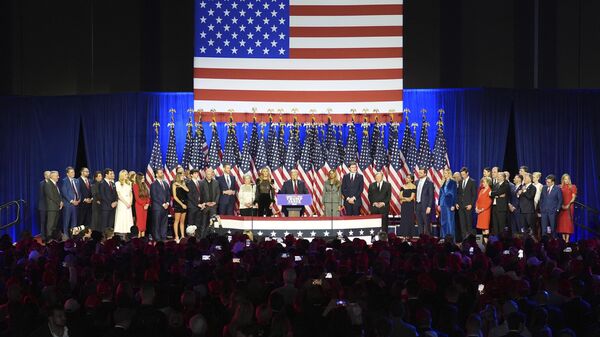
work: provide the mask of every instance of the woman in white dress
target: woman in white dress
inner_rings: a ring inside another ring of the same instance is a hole
[[[118,197],[118,203],[116,208],[114,232],[121,234],[126,234],[130,233],[130,229],[133,224],[132,206],[133,200],[132,186],[129,180],[128,173],[125,169],[119,172],[119,181],[115,184]]]

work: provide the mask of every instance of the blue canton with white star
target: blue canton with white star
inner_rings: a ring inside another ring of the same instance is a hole
[[[200,0],[196,5],[196,16],[195,57],[262,58],[289,58],[289,1],[275,0]]]

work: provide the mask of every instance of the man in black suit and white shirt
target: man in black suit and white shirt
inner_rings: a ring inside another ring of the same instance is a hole
[[[500,171],[497,176],[497,184],[493,186],[492,190],[489,195],[492,199],[492,208],[491,233],[494,235],[498,235],[502,233],[507,224],[508,201],[510,197],[511,190],[509,184],[505,180],[505,175]]]
[[[59,179],[59,175],[58,171],[51,171],[49,177],[49,178],[44,187],[44,191],[47,215],[46,226],[46,240],[55,239],[57,234],[57,228],[60,211],[63,207],[62,197],[57,183]]]
[[[530,173],[525,173],[523,177],[523,186],[517,193],[517,197],[519,201],[519,205],[520,219],[521,223],[520,226],[524,229],[525,233],[532,234],[532,230],[535,223],[535,204],[534,199],[537,191],[535,187],[532,182],[532,177]]]
[[[150,195],[152,202],[151,208],[152,210],[152,227],[153,239],[156,241],[165,241],[167,238],[168,214],[167,210],[169,206],[171,195],[169,183],[164,178],[164,171],[161,169],[157,169],[155,173],[155,179],[150,188]]]
[[[388,230],[388,223],[389,205],[391,197],[391,184],[383,180],[383,172],[377,172],[375,176],[375,181],[369,187],[368,191],[369,205],[371,214],[382,214],[382,232],[383,230],[386,234]]]
[[[39,215],[40,233],[41,236],[44,242],[47,240],[47,235],[46,222],[47,218],[46,199],[44,192],[44,188],[46,184],[49,180],[50,175],[50,171],[44,171],[43,175],[44,179],[40,182],[39,186],[38,201],[38,211]]]
[[[460,234],[463,239],[473,233],[472,222],[473,216],[472,214],[477,197],[477,185],[473,179],[469,177],[469,172],[468,168],[464,167],[460,169],[460,173],[462,180],[458,185],[457,192],[457,201],[456,208],[458,211],[459,219]]]
[[[416,196],[416,203],[415,212],[421,233],[429,235],[431,232],[430,226],[431,214],[434,198],[434,187],[432,182],[427,177],[427,169],[423,168],[419,168],[417,172],[419,179],[416,183],[417,187]]]
[[[91,183],[89,179],[89,168],[83,167],[80,171],[79,184],[78,182],[79,193],[81,200],[80,204],[78,206],[78,225],[87,227],[91,227],[91,212],[93,197],[92,199]]]
[[[289,172],[291,178],[283,183],[282,188],[279,192],[281,194],[308,194],[308,191],[304,182],[298,178],[299,174],[297,169],[293,169]],[[283,214],[287,217],[288,216],[289,206],[283,206],[282,209]],[[300,211],[300,216],[302,216],[304,212],[304,207],[302,207]]]
[[[362,202],[361,195],[364,188],[364,179],[362,175],[356,171],[359,169],[356,163],[351,163],[349,166],[349,170],[350,172],[343,177],[342,182],[341,190],[344,203],[344,207],[347,215],[351,216],[354,215],[360,215],[360,210],[362,206]]]
[[[190,178],[187,182],[187,186],[189,190],[188,194],[187,207],[188,207],[187,211],[188,215],[187,214],[188,225],[195,225],[198,229],[202,223],[202,211],[200,207],[201,201],[201,193],[200,186],[201,182],[198,170],[194,169],[190,171],[191,180]]]
[[[216,214],[217,214],[217,207],[221,194],[219,184],[214,177],[214,169],[208,167],[205,171],[206,178],[200,182],[200,203],[202,211],[202,224],[199,232],[201,237],[203,237],[207,234],[207,229],[210,223],[210,218]]]
[[[113,169],[107,168],[104,172],[104,178],[99,187],[100,206],[101,210],[100,230],[103,234],[108,228],[114,228],[115,214],[118,198],[114,181],[114,177],[115,175]]]

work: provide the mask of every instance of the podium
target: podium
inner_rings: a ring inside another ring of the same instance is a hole
[[[311,194],[277,194],[276,201],[279,206],[286,206],[288,213],[288,217],[300,217],[301,211],[304,207],[312,205],[313,200]]]

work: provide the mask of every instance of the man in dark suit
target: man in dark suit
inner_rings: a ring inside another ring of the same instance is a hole
[[[302,180],[298,179],[299,173],[297,169],[292,169],[290,172],[291,179],[288,180],[283,183],[282,188],[279,192],[279,194],[309,194],[305,184]],[[283,206],[282,211],[286,217],[288,216],[289,206]],[[300,216],[304,215],[304,207],[302,207],[300,211]]]
[[[218,214],[223,215],[234,215],[233,211],[236,200],[236,181],[235,177],[231,173],[231,164],[224,164],[223,169],[223,175],[217,177],[217,182],[218,182],[221,193],[218,204]]]
[[[489,194],[492,199],[492,210],[491,233],[494,235],[498,235],[502,233],[507,224],[508,199],[510,198],[510,186],[505,180],[505,175],[500,171],[497,176],[497,184],[495,184]]]
[[[46,240],[56,239],[58,219],[60,210],[63,208],[63,204],[62,199],[59,188],[57,184],[59,177],[59,173],[56,171],[51,171],[49,177],[49,178],[44,187],[45,202],[46,208],[47,217],[46,224]]]
[[[431,233],[430,226],[431,211],[432,209],[434,198],[434,187],[432,182],[427,177],[426,169],[420,167],[417,172],[419,180],[417,181],[416,204],[415,211],[420,230],[420,232],[428,235]]]
[[[375,182],[371,183],[369,187],[368,192],[369,206],[371,214],[382,214],[382,232],[383,230],[386,234],[388,230],[388,223],[389,205],[391,197],[391,184],[383,180],[383,172],[377,172],[375,176]]]
[[[510,221],[512,232],[515,234],[519,232],[522,233],[524,230],[521,219],[519,199],[518,200],[517,195],[522,188],[524,187],[523,182],[523,177],[518,173],[513,179],[514,183],[510,185],[511,191],[511,196],[509,202],[508,207],[510,214]]]
[[[200,231],[197,231],[200,237],[204,237],[207,232],[211,217],[217,213],[217,207],[221,194],[219,183],[214,178],[215,174],[213,168],[207,168],[205,171],[205,179],[200,182],[200,195],[201,193],[200,203],[202,211],[202,222]]]
[[[80,176],[78,179],[79,194],[81,199],[81,201],[78,207],[77,214],[78,225],[82,225],[86,227],[90,227],[91,225],[92,193],[91,187],[92,185],[89,179],[89,175],[90,173],[88,168],[84,167],[80,170]]]
[[[460,173],[462,180],[457,187],[457,203],[455,206],[458,211],[458,215],[460,234],[457,234],[457,238],[465,238],[473,233],[472,223],[474,206],[477,198],[477,184],[469,175],[469,171],[467,167],[462,167]]]
[[[38,199],[38,209],[40,229],[40,235],[43,241],[47,241],[47,234],[46,223],[47,213],[45,196],[44,192],[44,188],[46,184],[49,180],[50,175],[50,171],[44,171],[43,175],[44,179],[40,182],[39,186]]]
[[[202,212],[200,206],[201,202],[201,198],[200,185],[201,181],[199,175],[199,171],[195,169],[190,171],[191,180],[190,178],[186,183],[189,190],[188,194],[187,205],[187,215],[188,225],[195,225],[198,229],[202,223]]]
[[[150,195],[152,202],[151,209],[152,207],[152,230],[154,241],[166,241],[168,221],[168,209],[171,196],[169,184],[164,180],[164,172],[161,168],[155,171],[155,179],[150,188]]]
[[[362,202],[361,195],[364,188],[364,179],[362,175],[357,172],[358,167],[356,163],[351,163],[349,167],[349,173],[344,176],[342,180],[342,184],[341,188],[342,196],[344,200],[344,207],[347,215],[360,215],[360,210],[362,206]]]
[[[118,198],[114,181],[114,171],[108,167],[104,172],[104,179],[100,184],[98,189],[99,191],[99,197],[101,213],[101,220],[100,222],[101,226],[100,230],[103,234],[108,228],[114,228],[115,212]]]
[[[77,206],[81,203],[81,198],[78,191],[77,181],[75,178],[75,171],[73,167],[66,167],[66,177],[62,180],[61,189],[61,195],[63,199],[64,208],[63,213],[63,235],[70,236],[70,228],[77,226]]]
[[[520,225],[523,229],[525,233],[531,235],[533,234],[532,230],[535,223],[535,211],[534,200],[536,192],[536,188],[532,183],[532,178],[530,173],[525,173],[523,180],[523,187],[517,192],[517,196],[519,205],[520,219],[521,223]]]
[[[554,234],[556,226],[556,217],[561,208],[563,200],[562,199],[562,192],[558,186],[555,186],[555,176],[551,174],[546,177],[546,185],[541,192],[540,201],[541,224],[542,230],[547,232],[549,234]]]
[[[104,179],[103,180],[103,175],[101,171],[96,171],[94,175],[94,182],[91,187],[91,196],[92,200],[91,215],[91,226],[92,230],[101,231],[101,199],[100,195],[99,188]]]

